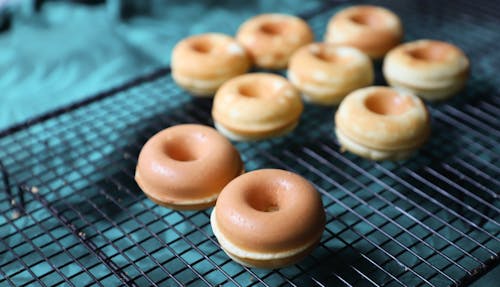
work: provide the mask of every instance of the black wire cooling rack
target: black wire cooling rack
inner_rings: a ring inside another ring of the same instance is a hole
[[[499,229],[500,80],[496,74],[500,65],[499,3],[494,1],[475,4],[465,1],[402,1],[378,1],[399,14],[405,22],[406,39],[435,38],[450,41],[462,47],[472,60],[472,76],[464,92],[447,102],[430,106],[433,131],[429,142],[414,158],[401,162],[373,162],[340,152],[333,133],[333,109],[307,106],[298,129],[286,137],[254,143],[236,143],[249,170],[265,167],[277,167],[297,172],[312,181],[322,195],[327,216],[327,228],[317,249],[300,264],[277,270],[249,269],[234,263],[221,250],[210,228],[208,210],[197,212],[177,212],[153,204],[140,191],[133,179],[137,156],[141,147],[151,135],[171,125],[189,122],[212,124],[210,117],[211,101],[192,98],[173,84],[168,67],[73,105],[45,115],[0,133],[0,285],[22,286],[85,285],[116,286],[176,285],[273,286],[287,285],[306,286],[376,286],[421,285],[442,286],[467,284],[498,264],[500,247]],[[304,16],[319,36],[323,35],[328,18],[343,5],[329,4]],[[384,83],[379,72],[376,83]]]

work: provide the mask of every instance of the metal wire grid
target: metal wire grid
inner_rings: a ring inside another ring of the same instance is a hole
[[[311,180],[322,194],[328,221],[326,231],[318,248],[301,263],[287,268],[269,271],[244,268],[234,263],[220,250],[209,225],[209,211],[193,212],[176,212],[155,205],[144,197],[132,179],[137,156],[143,143],[156,132],[170,125],[187,122],[210,123],[210,101],[192,99],[174,85],[166,69],[66,110],[61,110],[36,122],[3,133],[0,138],[0,155],[4,184],[0,186],[0,283],[15,286],[39,285],[48,286],[63,284],[73,286],[96,285],[227,285],[246,286],[311,285],[328,286],[335,285],[376,286],[421,285],[442,286],[465,283],[498,264],[500,246],[498,220],[499,130],[500,98],[491,71],[500,61],[500,57],[484,49],[500,38],[466,10],[466,2],[449,7],[450,15],[438,9],[439,4],[425,3],[425,14],[413,15],[414,7],[391,2],[386,4],[404,17],[409,39],[421,37],[432,27],[434,36],[460,44],[468,53],[473,61],[473,77],[466,91],[456,100],[431,107],[433,118],[433,137],[417,157],[401,163],[373,163],[348,154],[341,154],[332,134],[332,110],[308,105],[298,130],[286,137],[257,143],[237,143],[248,170],[264,167],[278,167],[296,171]],[[328,17],[335,11],[325,9],[309,21],[320,36]],[[443,21],[452,21],[451,16],[462,25],[463,35],[456,35],[457,25],[442,25]],[[478,57],[483,53],[489,56],[487,62]],[[497,11],[485,8],[482,15]]]

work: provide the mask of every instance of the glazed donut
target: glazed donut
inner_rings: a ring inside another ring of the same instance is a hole
[[[425,99],[430,101],[447,99],[458,92],[464,87],[469,75],[469,61],[465,54],[457,47],[451,44],[445,42],[432,40],[420,40],[400,45],[388,53],[383,64],[383,70],[384,76],[389,84],[395,87],[407,89]]]
[[[398,16],[389,10],[378,6],[360,5],[350,7],[341,11],[333,16],[330,20],[327,27],[327,31],[325,35],[325,41],[336,44],[353,46],[361,50],[374,59],[382,58],[390,49],[399,44],[403,36],[403,30],[401,22]]]
[[[356,48],[325,43],[314,43],[301,48],[294,53],[290,60],[288,72],[288,77],[291,83],[302,92],[304,100],[310,102],[318,104],[327,105],[338,104],[348,93],[359,88],[368,86],[372,84],[374,79],[374,75],[372,62],[370,58]]]
[[[278,75],[266,73],[252,73],[233,78],[222,85],[215,95],[212,110],[212,115],[215,127],[224,135],[233,140],[257,140],[272,137],[280,136],[294,129],[303,110],[303,105],[298,91],[284,78]]]
[[[348,95],[341,103],[335,116],[336,132],[337,138],[342,148],[363,157],[374,160],[400,160],[408,157],[426,141],[430,133],[430,120],[428,111],[423,102],[417,96],[405,91],[401,91],[385,87],[374,86],[357,90]]]
[[[286,68],[289,58],[295,50],[302,46],[312,42],[314,38],[313,32],[305,21],[297,17],[284,14],[262,14],[248,20],[241,25],[236,36],[237,40],[245,47],[252,58],[254,63],[258,67],[268,69],[281,69]]]
[[[180,86],[194,95],[199,96],[209,96],[213,95],[220,85],[227,80],[238,75],[243,74],[249,70],[251,66],[251,61],[249,56],[241,45],[234,39],[223,34],[213,33],[208,33],[189,37],[179,42],[174,48],[172,54],[171,63],[172,75],[175,82]]]
[[[210,127],[196,124],[184,124],[171,127],[159,132],[148,140],[140,152],[136,169],[135,180],[144,193],[154,202],[160,205],[179,210],[196,210],[206,208],[214,205],[218,195],[225,185],[243,172],[244,167],[238,152],[225,137],[221,136],[217,131]]]
[[[246,266],[262,268],[277,268],[292,264],[300,260],[309,254],[320,240],[325,226],[325,215],[320,196],[313,186],[305,179],[298,175],[287,171],[275,169],[264,169],[247,173],[233,180],[223,189],[211,214],[211,224],[213,232],[226,254],[238,263]]]

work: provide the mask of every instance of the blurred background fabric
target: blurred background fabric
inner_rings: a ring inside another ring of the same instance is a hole
[[[171,50],[177,41],[186,36],[211,31],[234,34],[242,21],[257,13],[270,12],[296,13],[302,10],[311,9],[320,5],[321,0],[303,1],[298,0],[290,1],[265,0],[253,1],[183,1],[179,0],[165,1],[60,1],[0,0],[0,41],[0,130],[10,125],[24,121],[34,116],[86,97],[114,86],[153,69],[169,64]]]
[[[169,65],[171,51],[176,42],[189,35],[212,31],[234,35],[239,25],[246,19],[258,13],[275,12],[296,14],[301,11],[309,10],[320,7],[322,0],[303,1],[299,0],[287,1],[269,0],[247,1],[185,1],[181,0],[161,1],[156,0],[142,1],[123,0],[91,1],[0,0],[0,130],[38,115],[110,88],[149,71]],[[497,286],[500,281],[500,268],[496,268],[473,285],[477,286]]]

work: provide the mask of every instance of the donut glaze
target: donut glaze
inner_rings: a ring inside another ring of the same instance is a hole
[[[389,84],[392,86],[409,90],[427,100],[433,101],[446,99],[454,95],[464,87],[469,75],[469,61],[465,54],[457,47],[451,44],[445,42],[433,40],[420,40],[403,44],[395,48],[388,53],[384,61],[383,68],[384,75]]]
[[[382,7],[366,5],[359,5],[350,7],[339,12],[330,19],[325,36],[325,42],[356,47],[374,59],[382,58],[389,50],[400,43],[403,35],[403,30],[401,22],[398,16],[389,10]]]
[[[149,139],[143,147],[139,155],[135,176],[136,182],[146,195],[153,201],[158,204],[175,209],[202,209],[214,205],[218,195],[225,185],[243,172],[244,168],[239,153],[226,138],[222,136],[214,129],[206,126],[194,124],[184,124],[171,127],[161,131]]]
[[[265,138],[279,136],[292,130],[297,124],[300,116],[303,110],[303,105],[298,91],[284,78],[277,75],[266,73],[253,73],[236,77],[226,82],[217,92],[214,98],[212,110],[212,115],[216,128],[223,134],[233,140],[257,140]]]
[[[245,47],[252,58],[254,63],[257,67],[269,69],[281,69],[286,68],[289,58],[295,50],[302,46],[312,42],[314,38],[313,32],[305,21],[297,17],[284,14],[262,14],[248,20],[241,25],[236,36],[237,40]]]
[[[400,160],[408,157],[426,141],[430,133],[430,121],[429,114],[423,102],[416,96],[411,93],[384,87],[369,87],[357,90],[348,95],[340,105],[335,117],[336,131],[337,138],[342,148],[361,156],[374,160]]]
[[[192,94],[198,96],[209,96],[213,95],[220,85],[227,80],[233,77],[247,72],[251,66],[251,61],[249,56],[241,45],[234,39],[223,34],[209,33],[189,37],[179,42],[173,49],[171,63],[173,78],[177,84],[188,91]]]
[[[321,238],[325,224],[325,215],[320,196],[311,184],[299,175],[287,171],[275,169],[264,169],[247,173],[230,182],[221,193],[211,216],[212,229],[223,249],[230,257],[243,265],[266,268],[276,268],[292,264],[306,256],[315,246]]]
[[[374,79],[373,67],[371,59],[356,48],[325,43],[314,43],[303,47],[296,51],[290,60],[288,72],[288,77],[291,83],[301,91],[305,101],[323,105],[329,105],[338,104],[347,94],[356,89],[368,86],[372,84]]]

